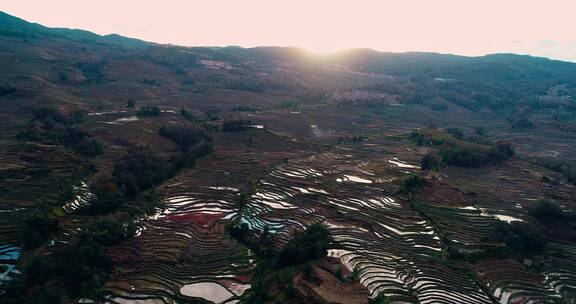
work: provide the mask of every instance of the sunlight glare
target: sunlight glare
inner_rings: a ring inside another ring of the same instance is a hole
[[[317,44],[313,45],[306,45],[301,47],[312,54],[321,55],[330,55],[344,51],[353,48],[349,46],[330,44]]]

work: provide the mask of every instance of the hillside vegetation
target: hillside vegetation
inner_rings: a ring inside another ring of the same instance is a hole
[[[22,304],[123,303],[443,303],[447,304],[538,303],[572,303],[576,296],[576,186],[576,99],[576,64],[508,53],[473,57],[428,53],[389,53],[360,49],[319,56],[294,47],[185,47],[157,44],[115,35],[103,36],[80,30],[47,28],[0,12],[0,268],[0,303]]]

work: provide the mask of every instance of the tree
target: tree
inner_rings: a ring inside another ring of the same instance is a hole
[[[451,135],[455,138],[457,139],[461,139],[464,138],[464,132],[460,129],[455,127],[451,127],[446,129],[446,132]]]
[[[429,152],[422,157],[421,162],[421,169],[424,170],[438,170],[440,166],[440,161],[437,155]]]
[[[227,132],[231,132],[247,130],[252,124],[251,120],[228,120],[230,121],[225,121],[222,126],[222,131]]]
[[[212,138],[208,132],[201,128],[179,125],[181,126],[162,126],[159,130],[160,135],[169,139],[176,143],[183,154],[183,158],[182,165],[193,164],[197,158],[207,155],[212,152]]]
[[[483,127],[480,126],[475,128],[475,132],[478,136],[482,137],[482,136],[486,135],[486,129]]]
[[[47,202],[41,201],[36,207],[35,206],[24,221],[24,227],[22,235],[22,241],[25,248],[32,249],[38,247],[48,239],[52,233],[56,231],[59,224],[58,220],[50,215],[50,211]]]
[[[124,198],[122,193],[118,189],[113,178],[107,175],[98,175],[90,186],[91,191],[94,195],[95,198],[87,205],[79,209],[79,213],[84,214],[89,214],[91,215],[107,213],[115,210],[122,205]]]
[[[161,112],[160,108],[157,106],[142,106],[138,112],[137,113],[138,116],[159,116]]]
[[[427,182],[423,177],[416,173],[411,173],[402,180],[399,191],[401,193],[407,194],[414,191],[415,189],[422,188]]]
[[[297,232],[293,238],[279,254],[278,259],[278,266],[283,267],[298,264],[308,261],[315,260],[326,256],[329,245],[332,239],[326,227],[320,224],[313,224],[307,228],[304,232]]]
[[[392,303],[389,297],[383,294],[385,293],[380,293],[379,295],[374,298],[370,299],[368,302],[368,304],[390,304]]]
[[[129,153],[114,163],[113,175],[116,185],[127,197],[131,197],[160,183],[174,174],[177,168],[172,164],[162,159],[148,147],[142,146],[130,150]]]
[[[536,253],[542,250],[547,241],[544,235],[538,226],[528,222],[516,222],[516,221],[509,224],[504,222],[497,223],[491,235],[492,240],[505,243],[507,252],[514,255],[523,255]]]
[[[497,149],[499,153],[501,153],[504,159],[507,159],[513,157],[515,154],[515,152],[512,146],[511,142],[507,141],[500,141],[496,142],[496,149]]]
[[[180,113],[186,120],[191,121],[197,121],[199,120],[195,115],[188,111],[184,109],[182,109],[181,108]]]
[[[125,219],[103,218],[105,219],[100,219],[92,223],[83,229],[82,233],[82,237],[87,238],[92,238],[97,243],[103,246],[113,246],[119,244],[135,235],[136,229],[136,225],[129,219]]]

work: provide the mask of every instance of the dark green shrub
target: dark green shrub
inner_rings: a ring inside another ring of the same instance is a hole
[[[137,113],[138,116],[159,116],[161,112],[160,108],[157,106],[142,106],[138,112]]]
[[[113,174],[116,186],[129,198],[160,183],[174,174],[177,168],[176,166],[162,159],[157,155],[148,147],[138,147],[131,150],[123,157],[114,163]]]
[[[57,230],[59,224],[58,220],[49,214],[49,208],[45,203],[41,202],[38,206],[33,209],[24,221],[24,227],[21,239],[25,248],[30,249],[36,248],[48,240],[51,234]]]
[[[410,193],[417,189],[424,187],[427,183],[427,181],[423,177],[418,174],[414,173],[412,173],[405,177],[404,177],[401,183],[400,188],[400,193],[406,193],[404,194]]]
[[[212,138],[206,131],[200,128],[185,126],[162,126],[159,130],[160,135],[169,139],[178,145],[181,151],[194,158],[206,155],[211,151]]]
[[[576,185],[576,163],[572,163],[568,161],[557,160],[551,159],[545,159],[540,161],[541,165],[551,170],[562,174],[566,180]]]
[[[464,137],[464,132],[460,129],[455,127],[451,127],[446,129],[446,132],[451,135],[455,138],[459,139],[463,139]]]
[[[199,121],[198,117],[193,114],[190,112],[184,109],[182,109],[181,108],[180,113],[186,120],[191,121]]]
[[[550,222],[559,221],[563,220],[566,215],[558,205],[547,201],[542,201],[532,209],[531,208],[530,212],[533,216],[541,222]]]
[[[440,166],[440,160],[436,154],[432,153],[427,153],[422,157],[421,162],[421,169],[426,170],[438,170]]]
[[[495,227],[490,237],[492,241],[503,242],[506,246],[505,248],[508,254],[517,255],[528,255],[540,252],[546,244],[547,242],[546,238],[538,226],[527,222],[521,222],[515,221],[511,223],[498,222]]]
[[[316,260],[325,256],[326,256],[329,245],[332,240],[326,227],[320,224],[315,224],[310,226],[303,232],[298,232],[279,254],[278,259],[278,266],[283,267],[302,263],[307,261]]]
[[[389,297],[386,296],[382,293],[380,293],[377,297],[370,299],[369,298],[368,304],[390,304],[392,303]]]
[[[486,129],[483,127],[476,127],[475,130],[476,135],[481,136],[487,135],[486,134]]]
[[[228,120],[230,121],[225,121],[222,126],[222,131],[226,132],[230,132],[241,131],[249,129],[252,124],[253,123],[249,120]]]
[[[119,220],[111,218],[103,218],[105,219],[100,219],[92,223],[83,229],[82,233],[84,238],[91,238],[98,244],[105,246],[110,246],[117,245],[133,237],[136,231],[136,226],[130,219]]]
[[[102,214],[112,212],[122,205],[124,201],[124,195],[118,189],[113,178],[106,175],[98,175],[90,186],[90,190],[94,195],[94,199],[87,205],[79,209],[77,213],[93,215]]]

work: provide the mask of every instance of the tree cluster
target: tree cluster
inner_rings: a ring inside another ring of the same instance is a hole
[[[545,159],[540,161],[541,165],[549,169],[562,174],[567,181],[575,185],[576,185],[576,163],[572,163],[568,161],[559,160],[551,159]]]
[[[160,135],[169,139],[176,143],[184,156],[184,163],[188,164],[198,158],[209,154],[212,150],[212,138],[206,130],[199,128],[188,126],[179,125],[175,126],[162,126],[159,130]]]
[[[60,112],[53,108],[38,108],[35,112],[32,120],[24,131],[18,134],[18,139],[25,141],[39,141],[46,144],[56,144],[68,147],[81,154],[92,156],[103,154],[104,145],[99,140],[92,138],[86,133],[80,130],[76,124],[86,121],[86,114],[83,112],[75,112],[73,116],[69,118],[65,116]]]
[[[305,231],[297,232],[287,245],[279,252],[275,251],[273,239],[266,229],[259,237],[255,237],[255,232],[250,230],[248,224],[244,223],[240,225],[228,225],[227,230],[231,236],[247,246],[257,255],[258,262],[256,270],[251,280],[251,286],[250,303],[268,303],[272,301],[284,303],[294,296],[294,292],[292,284],[293,278],[298,272],[311,271],[311,267],[308,263],[326,256],[329,245],[333,241],[326,227],[320,224],[314,224],[308,227]],[[278,292],[271,293],[272,288]]]
[[[180,112],[180,113],[187,121],[191,121],[194,122],[199,121],[198,117],[196,116],[192,113],[185,109],[181,109]]]
[[[96,299],[101,299],[100,289],[108,278],[111,268],[111,263],[104,253],[103,245],[97,239],[83,235],[75,246],[71,246],[54,254],[46,255],[36,254],[28,258],[22,266],[22,275],[2,288],[3,293],[0,303],[13,304],[55,304],[66,303],[79,297],[88,297]]]
[[[414,131],[409,137],[418,145],[437,147],[441,162],[448,164],[461,167],[483,167],[489,165],[498,164],[514,156],[515,152],[510,142],[504,141],[499,141],[493,144],[475,142],[472,138],[467,138],[463,132],[457,128],[449,128],[445,130],[429,128],[427,129]],[[425,157],[426,167],[431,166],[434,161],[432,155]]]
[[[137,113],[138,116],[159,116],[161,112],[160,108],[157,106],[142,106]]]
[[[25,249],[32,249],[37,247],[47,241],[51,234],[57,230],[59,223],[57,219],[50,214],[49,208],[43,201],[33,208],[33,209],[23,221],[24,228],[22,234],[21,240]]]
[[[127,197],[132,197],[141,192],[159,184],[166,179],[174,175],[177,169],[175,165],[161,158],[148,147],[141,146],[132,149],[123,157],[115,162],[112,175],[119,190]]]
[[[318,224],[310,225],[304,232],[297,232],[291,240],[278,255],[278,267],[284,267],[289,266],[319,259],[327,255],[327,251],[332,240],[330,234],[325,226]]]
[[[116,218],[103,218],[97,220],[86,227],[82,231],[82,237],[92,239],[94,242],[103,246],[112,246],[117,245],[133,237],[136,232],[137,228],[132,219],[128,218],[114,219]]]
[[[416,173],[411,173],[402,179],[399,191],[401,193],[407,194],[412,192],[423,187],[428,183],[425,178]]]
[[[440,160],[436,153],[428,152],[430,153],[425,154],[421,159],[421,169],[424,170],[438,170],[440,166]]]
[[[237,120],[232,120],[224,121],[222,127],[222,131],[226,132],[230,132],[243,131],[249,129],[252,124],[252,120],[239,119]]]
[[[510,223],[500,222],[497,223],[489,237],[489,241],[501,242],[505,244],[504,248],[498,252],[498,255],[519,255],[521,256],[534,254],[540,252],[547,243],[547,239],[539,227],[532,223],[515,221]]]

